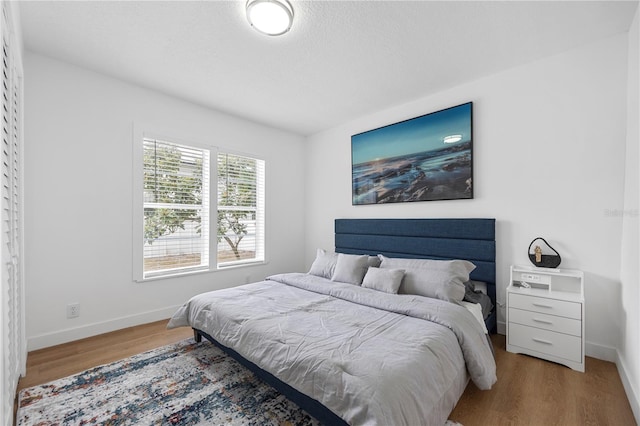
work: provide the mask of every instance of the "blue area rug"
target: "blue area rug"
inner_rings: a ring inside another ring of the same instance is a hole
[[[42,385],[22,390],[19,396],[17,425],[171,425],[317,425],[318,422],[297,406],[209,342],[195,343],[190,339],[177,344],[167,346]]]

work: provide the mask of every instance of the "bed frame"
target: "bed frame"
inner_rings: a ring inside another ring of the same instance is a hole
[[[462,259],[472,261],[477,267],[471,274],[472,279],[486,282],[489,295],[495,307],[496,295],[495,278],[496,274],[495,259],[495,219],[335,219],[335,252],[349,254],[382,254],[388,257],[441,259]],[[321,423],[329,425],[346,425],[345,421],[317,401],[298,391],[244,358],[232,349],[220,344],[205,332],[194,329],[194,339],[199,342],[205,337],[303,409]],[[495,308],[492,314],[486,321],[489,332],[495,332],[496,324]]]

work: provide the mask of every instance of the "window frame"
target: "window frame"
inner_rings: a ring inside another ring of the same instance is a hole
[[[132,260],[133,266],[133,282],[145,282],[187,276],[266,264],[267,260],[266,239],[266,161],[259,156],[238,151],[169,136],[169,132],[162,132],[148,131],[144,126],[134,125],[133,134],[133,222],[132,226],[133,246]],[[144,139],[154,139],[185,146],[209,151],[209,233],[209,250],[209,262],[208,267],[178,269],[165,273],[154,273],[145,277],[144,265]],[[217,182],[218,170],[217,157],[220,152],[238,156],[242,156],[262,161],[264,170],[263,191],[256,196],[262,198],[263,211],[262,244],[263,259],[229,262],[221,266],[218,262],[217,222],[218,208]]]

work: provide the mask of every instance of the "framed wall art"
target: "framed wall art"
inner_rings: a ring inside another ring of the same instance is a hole
[[[473,199],[473,183],[472,102],[428,114],[351,136],[352,152],[352,205],[358,205],[441,200]]]

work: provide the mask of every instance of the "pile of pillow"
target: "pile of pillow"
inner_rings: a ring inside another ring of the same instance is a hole
[[[465,284],[469,279],[469,273],[475,269],[475,264],[464,260],[399,259],[382,256],[354,255],[339,253],[328,253],[318,248],[316,257],[309,271],[310,274],[336,281],[353,284],[393,294],[412,294],[445,300],[455,303],[463,300],[465,296]]]

